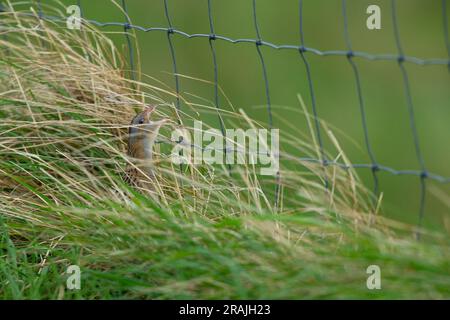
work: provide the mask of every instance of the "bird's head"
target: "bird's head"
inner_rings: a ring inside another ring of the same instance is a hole
[[[147,106],[144,110],[135,116],[131,122],[129,129],[129,133],[128,150],[129,155],[133,156],[137,158],[146,158],[151,157],[151,149],[162,125],[168,121],[168,119],[164,119],[156,121],[154,121],[152,116],[157,106]]]

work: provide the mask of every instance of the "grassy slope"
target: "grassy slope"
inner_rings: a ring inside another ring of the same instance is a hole
[[[324,222],[320,219],[298,215],[287,216],[261,215],[250,217],[223,217],[213,222],[204,218],[171,214],[161,209],[151,208],[153,204],[143,201],[137,209],[115,208],[108,205],[106,209],[56,208],[62,219],[57,223],[51,218],[51,225],[44,227],[11,220],[2,222],[2,259],[0,265],[2,277],[2,298],[242,298],[448,298],[449,278],[448,273],[449,267],[448,256],[442,255],[442,247],[409,242],[387,241],[383,235],[373,231],[370,235],[356,233],[335,221]],[[267,230],[275,230],[275,222],[283,223],[290,230],[319,227],[325,236],[298,243],[289,242]],[[73,292],[65,290],[64,270],[71,264],[78,264],[82,271],[82,290]],[[371,264],[380,265],[382,273],[382,290],[372,291],[366,289],[366,267]],[[21,235],[27,234],[27,239],[20,238],[9,230],[22,230]],[[338,232],[345,240],[340,241],[327,233]],[[52,210],[46,212],[51,217]]]
[[[160,165],[167,170],[162,176],[161,206],[125,186],[117,179],[126,161],[123,156],[124,121],[133,115],[133,108],[112,102],[112,98],[130,99],[140,106],[132,87],[112,61],[117,52],[109,52],[102,36],[94,33],[90,38],[82,34],[79,38],[49,25],[43,34],[29,28],[11,31],[2,43],[15,54],[3,54],[0,69],[1,160],[0,167],[0,298],[88,298],[415,298],[450,298],[450,285],[448,240],[442,235],[430,235],[421,242],[414,241],[412,228],[374,216],[374,210],[364,203],[363,190],[352,173],[331,169],[332,194],[327,193],[318,181],[322,173],[321,167],[309,167],[307,172],[285,170],[283,174],[283,206],[275,211],[265,199],[273,199],[273,191],[253,178],[251,168],[246,168],[230,181],[217,167],[213,177],[212,168],[190,169],[180,174],[166,162]],[[82,273],[81,291],[70,291],[65,288],[65,271],[70,264],[80,265]],[[382,290],[371,291],[366,288],[366,268],[372,264],[380,265],[382,275]],[[125,197],[113,191],[118,189],[126,193]],[[315,152],[314,142],[307,152]]]

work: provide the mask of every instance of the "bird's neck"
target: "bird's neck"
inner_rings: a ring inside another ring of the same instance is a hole
[[[153,171],[152,169],[153,151],[154,139],[146,136],[138,137],[130,140],[128,146],[128,155],[133,158],[138,159],[144,162],[138,165],[147,172],[150,173]]]
[[[142,142],[143,155],[143,159],[148,160],[152,160],[153,154],[152,147],[153,149],[154,141],[148,138],[144,138]]]

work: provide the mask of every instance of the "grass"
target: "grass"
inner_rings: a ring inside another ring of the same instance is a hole
[[[193,104],[181,96],[188,109],[186,113],[178,111],[168,102],[176,96],[170,88],[127,79],[125,60],[106,35],[88,26],[78,32],[67,30],[63,26],[14,13],[1,13],[0,110],[0,297],[5,299],[239,299],[416,298],[446,299],[450,297],[449,244],[447,235],[423,229],[420,243],[414,239],[417,228],[383,217],[379,210],[383,198],[375,199],[360,183],[354,171],[301,162],[286,150],[295,148],[306,155],[316,155],[318,150],[313,134],[306,132],[300,137],[282,136],[281,197],[275,207],[275,178],[257,176],[257,169],[250,166],[234,166],[231,178],[225,167],[202,165],[173,166],[167,154],[171,145],[159,144],[157,186],[160,201],[156,202],[124,184],[120,178],[126,163],[133,163],[125,155],[127,126],[134,113],[149,102],[161,104],[158,116],[172,118],[172,124],[161,134],[166,137],[170,129],[181,127],[188,130],[197,110],[215,112],[212,106]],[[368,290],[366,268],[373,264],[381,266],[382,290]],[[81,291],[66,289],[67,267],[75,264],[81,267]],[[228,124],[241,127],[260,126],[240,111],[224,113]],[[332,132],[323,124],[336,149],[330,156],[348,162]],[[329,178],[330,188],[324,189],[324,174]]]

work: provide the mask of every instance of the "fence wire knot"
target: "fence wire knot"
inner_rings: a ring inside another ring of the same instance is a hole
[[[423,179],[427,178],[429,177],[429,173],[426,171],[422,171],[420,175],[420,178]]]

